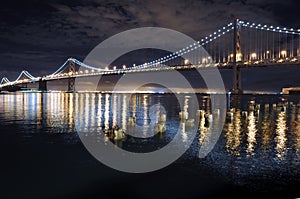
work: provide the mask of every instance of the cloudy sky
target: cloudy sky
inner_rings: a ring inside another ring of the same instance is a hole
[[[34,75],[45,75],[54,71],[69,57],[74,57],[81,60],[100,42],[113,35],[129,29],[150,26],[169,28],[185,33],[196,40],[232,21],[233,16],[250,21],[299,28],[300,22],[299,1],[293,0],[174,0],[129,0],[125,1],[115,0],[51,0],[47,1],[31,0],[24,1],[10,0],[1,3],[0,12],[0,56],[1,60],[0,71],[0,76],[6,76],[13,80],[21,70],[26,69]]]

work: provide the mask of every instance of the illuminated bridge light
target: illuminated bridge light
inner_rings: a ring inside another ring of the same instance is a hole
[[[252,54],[251,52],[251,57],[252,59],[256,59],[257,57],[257,55],[254,51]]]

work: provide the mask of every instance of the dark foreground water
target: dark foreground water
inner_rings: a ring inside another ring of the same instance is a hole
[[[180,94],[178,100],[174,95],[142,94],[117,94],[119,95],[84,93],[16,93],[0,95],[0,113],[1,189],[1,198],[132,198],[214,198],[218,197],[245,198],[261,197],[268,198],[300,198],[300,96],[258,95],[260,96],[247,95],[241,96],[238,102],[232,98],[228,106],[224,128],[213,150],[205,158],[199,158],[199,149],[209,134],[214,122],[220,119],[218,110],[211,111],[210,97],[199,95],[199,110],[196,114],[200,121],[186,120],[184,129],[179,116],[180,109],[178,101],[182,101],[187,112],[192,113],[188,94]],[[82,133],[99,135],[102,144],[110,142],[125,150],[139,153],[152,151],[162,148],[171,142],[179,127],[182,140],[189,139],[189,128],[197,128],[197,133],[191,145],[184,155],[171,165],[155,172],[140,174],[125,173],[109,168],[95,159],[84,147],[78,134]],[[121,139],[107,135],[115,125],[126,132],[133,131],[136,126],[143,127],[137,132],[141,134],[154,133],[150,138],[138,138],[128,135]],[[166,128],[166,132],[154,132],[160,131]]]

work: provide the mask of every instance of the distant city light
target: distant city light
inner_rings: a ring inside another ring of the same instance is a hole
[[[251,57],[252,59],[256,59],[257,58],[257,54],[255,53],[251,53]]]
[[[284,57],[288,56],[287,55],[287,51],[286,50],[282,50],[281,52],[281,56]]]
[[[237,61],[242,61],[242,53],[237,53],[236,60]]]

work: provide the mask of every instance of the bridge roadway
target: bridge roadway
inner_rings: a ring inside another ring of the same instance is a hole
[[[11,82],[7,84],[2,84],[0,89],[9,86],[13,86],[26,85],[26,84],[39,82],[39,84],[44,83],[48,81],[52,81],[64,79],[72,79],[76,78],[93,76],[108,75],[117,75],[129,73],[154,72],[175,70],[180,71],[180,70],[199,69],[208,69],[217,67],[219,69],[233,69],[233,63],[227,63],[202,64],[196,66],[191,64],[172,66],[155,67],[133,68],[118,69],[112,70],[81,70],[74,72],[69,72],[61,73],[54,75],[50,75],[42,77],[33,78],[21,79],[15,82]],[[239,68],[267,67],[278,66],[282,66],[284,65],[289,66],[296,65],[300,65],[300,57],[295,57],[293,58],[287,58],[267,60],[259,60],[239,62],[237,64]],[[40,85],[39,88],[45,87]]]
[[[124,74],[129,73],[150,72],[154,72],[174,70],[183,70],[196,68],[197,69],[207,69],[212,67],[216,67],[219,69],[233,69],[233,63],[217,63],[213,64],[201,64],[197,66],[191,64],[185,65],[169,66],[162,67],[140,68],[133,68],[121,69],[102,71],[98,72],[92,70],[87,72],[83,71],[77,72],[75,74],[63,73],[53,76],[47,76],[42,78],[42,80],[51,81],[51,80],[66,79],[71,78],[92,76],[105,75]],[[300,56],[299,58],[287,59],[289,58],[283,59],[274,60],[268,61],[270,60],[265,60],[254,61],[252,62],[248,61],[237,63],[240,68],[266,67],[276,66],[289,65],[300,65]]]

